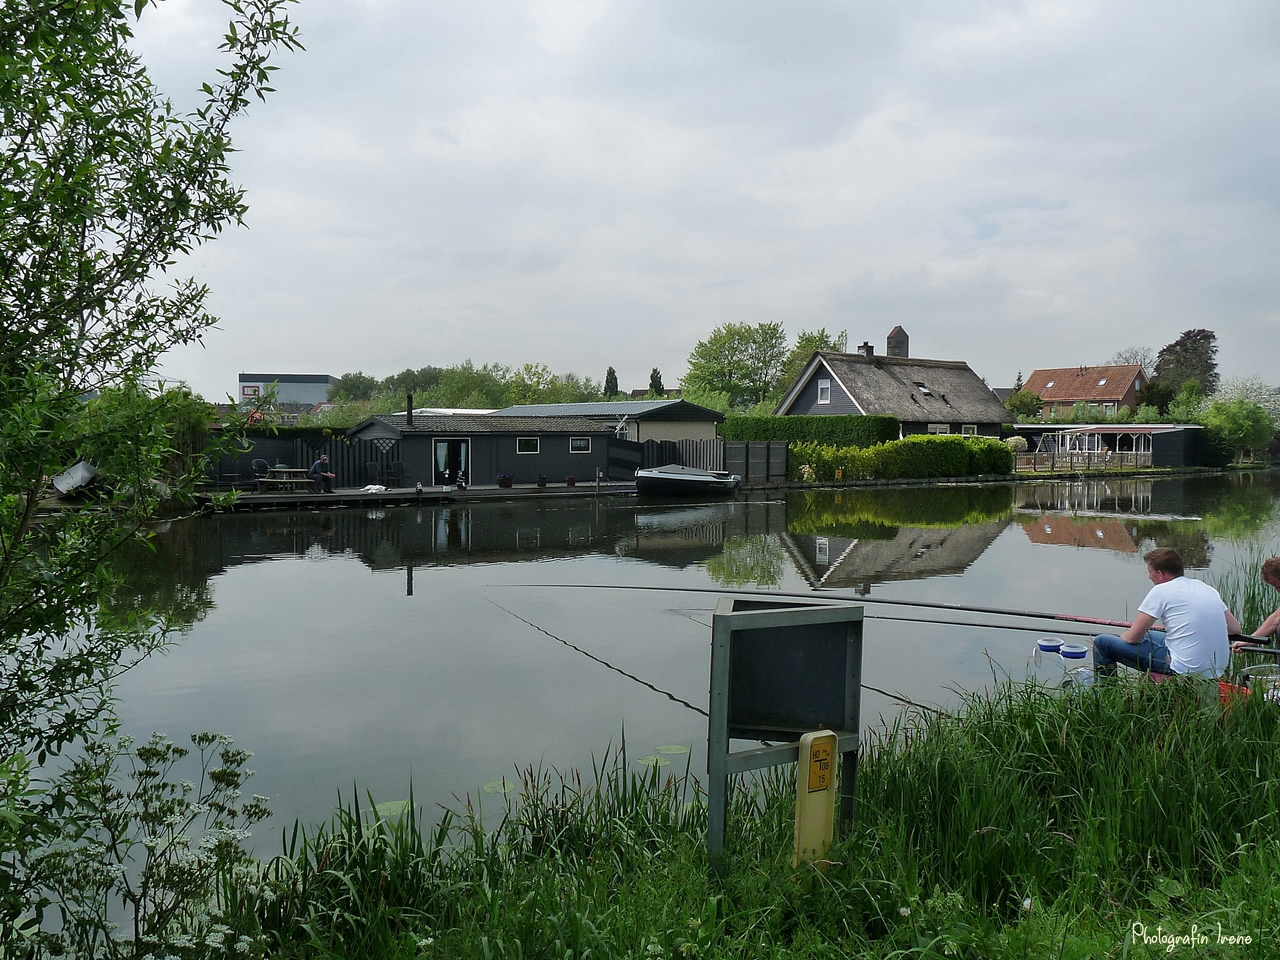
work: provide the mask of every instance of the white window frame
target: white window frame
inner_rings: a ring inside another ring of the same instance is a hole
[[[826,537],[817,537],[815,541],[815,558],[818,563],[825,565],[829,563],[829,539]]]
[[[830,403],[831,395],[831,383],[830,379],[817,379],[817,403],[822,404],[826,404]]]
[[[536,455],[540,453],[540,437],[516,437],[516,451],[517,455]],[[521,449],[522,444],[526,443],[531,440],[533,444],[533,450]]]
[[[1114,415],[1117,411],[1117,402],[1104,402],[1102,405],[1102,412],[1106,415]]]
[[[950,435],[950,424],[942,423],[931,423],[927,425],[927,433],[937,435]]]
[[[963,424],[961,427],[961,436],[978,436],[978,428],[976,424]]]
[[[591,437],[570,437],[569,442],[569,452],[572,454],[587,454],[591,453]],[[585,449],[575,449],[575,443],[585,443]]]

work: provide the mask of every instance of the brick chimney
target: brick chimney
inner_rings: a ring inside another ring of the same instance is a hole
[[[406,422],[406,426],[412,427],[413,423],[413,416],[414,408],[413,395],[410,391],[407,395]]]
[[[860,354],[868,358],[872,358],[875,356],[874,352],[874,348],[869,341],[864,341],[857,349]]]

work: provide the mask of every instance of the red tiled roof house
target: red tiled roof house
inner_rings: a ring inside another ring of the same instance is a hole
[[[1139,364],[1127,364],[1043,369],[1034,370],[1024,383],[1023,390],[1039,395],[1043,403],[1041,416],[1047,418],[1059,412],[1066,413],[1077,403],[1085,403],[1103,414],[1113,414],[1123,405],[1134,411],[1137,407],[1136,393],[1146,384]]]

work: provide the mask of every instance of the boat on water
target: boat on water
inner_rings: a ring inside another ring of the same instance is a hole
[[[741,484],[741,477],[724,471],[712,471],[704,469],[673,464],[654,468],[637,469],[635,476],[638,495],[649,497],[696,497],[732,495]]]

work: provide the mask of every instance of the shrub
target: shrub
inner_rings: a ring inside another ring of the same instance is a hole
[[[1021,436],[1013,436],[1006,439],[1004,442],[1014,454],[1027,452],[1028,446],[1027,440]]]
[[[895,417],[846,415],[831,416],[815,415],[778,417],[729,416],[720,427],[720,437],[730,441],[778,441],[815,443],[843,447],[867,447],[897,439],[899,435],[899,423]]]
[[[993,438],[978,438],[917,434],[906,438],[865,448],[843,447],[828,444],[799,442],[791,444],[789,450],[789,471],[792,479],[830,482],[839,479],[906,479],[1012,473],[1014,460],[1013,452],[1003,443]]]

